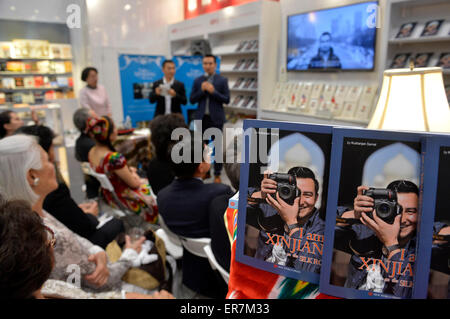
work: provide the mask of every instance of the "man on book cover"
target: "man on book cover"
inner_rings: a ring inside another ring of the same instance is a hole
[[[255,258],[309,272],[320,273],[321,261],[323,249],[323,237],[325,222],[319,215],[319,211],[316,207],[319,195],[319,184],[312,170],[306,167],[297,166],[290,169],[286,175],[295,176],[294,187],[289,188],[280,173],[278,179],[275,174],[266,173],[261,183],[261,190],[251,194],[251,198],[261,198],[265,201],[261,203],[255,209],[261,218],[258,220],[261,230],[259,236]],[[286,196],[289,190],[295,192],[293,196]]]
[[[359,186],[355,197],[353,210],[343,207],[338,207],[338,218],[335,230],[335,249],[350,252],[351,256],[347,276],[344,287],[391,294],[398,297],[411,298],[414,276],[414,269],[416,242],[416,233],[418,218],[418,208],[419,190],[416,184],[407,180],[394,180],[384,189],[376,189],[365,186]]]

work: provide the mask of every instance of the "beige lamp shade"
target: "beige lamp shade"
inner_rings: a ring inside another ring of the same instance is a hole
[[[446,95],[443,81],[442,68],[438,67],[424,68],[387,70],[384,73],[382,87],[377,105],[368,127],[370,129],[402,130],[413,131],[450,132],[450,110]]]

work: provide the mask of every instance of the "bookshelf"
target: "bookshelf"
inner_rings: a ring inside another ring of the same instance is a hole
[[[73,87],[71,46],[67,44],[48,43],[48,41],[36,40],[14,40],[10,42],[0,42],[0,105],[12,106],[17,105],[39,105],[59,99],[71,99],[75,98]]]

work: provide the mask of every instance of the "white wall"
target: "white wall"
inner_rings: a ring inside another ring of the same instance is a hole
[[[106,87],[112,106],[114,120],[118,123],[123,122],[123,112],[119,72],[118,67],[118,57],[120,53],[159,55],[169,55],[168,25],[184,20],[184,10],[183,1],[177,0],[86,0],[88,16],[88,31],[89,37],[88,62],[99,70],[99,81]]]
[[[377,29],[377,40],[375,68],[373,72],[350,72],[328,73],[300,72],[288,72],[288,80],[307,81],[312,81],[335,82],[352,84],[354,83],[361,84],[378,83],[380,86],[381,76],[384,69],[384,62],[387,49],[386,46],[389,26],[385,26],[386,4],[388,0],[379,0],[381,16],[381,28]],[[278,68],[286,65],[287,31],[287,17],[294,14],[330,8],[364,2],[369,0],[304,0],[280,0],[281,6],[282,33],[281,44],[281,53]]]

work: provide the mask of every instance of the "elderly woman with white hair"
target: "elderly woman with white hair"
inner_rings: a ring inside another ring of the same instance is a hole
[[[94,291],[120,290],[122,286],[121,278],[132,265],[133,260],[137,257],[145,238],[143,237],[132,243],[127,235],[125,248],[119,260],[114,263],[110,263],[104,250],[74,233],[52,216],[43,210],[43,202],[46,196],[58,187],[54,166],[48,159],[48,155],[40,146],[34,137],[23,135],[14,135],[0,140],[0,192],[6,200],[18,199],[28,201],[34,210],[43,220],[45,225],[52,229],[55,234],[57,243],[54,249],[55,261],[55,266],[49,278],[80,284],[82,288],[88,291]]]

